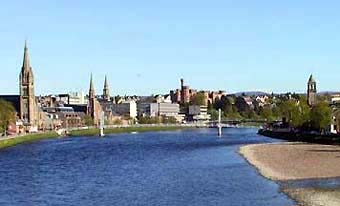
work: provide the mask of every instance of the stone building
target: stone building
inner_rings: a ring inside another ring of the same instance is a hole
[[[90,81],[89,98],[87,108],[87,115],[89,115],[91,116],[93,120],[95,125],[99,125],[101,115],[102,111],[103,111],[101,106],[95,95],[95,91],[93,81],[92,75],[91,73]]]
[[[204,103],[205,101],[205,106],[212,104],[217,100],[221,99],[222,96],[226,96],[226,92],[224,91],[199,91],[192,89],[191,90],[189,86],[185,86],[184,84],[184,80],[182,78],[180,81],[181,85],[180,89],[172,90],[170,91],[171,101],[174,103],[182,103],[180,104],[186,103],[190,103],[195,95],[199,93],[203,93],[205,98]]]
[[[184,85],[184,80],[182,79],[180,79],[181,86],[180,89],[176,89],[175,91],[170,91],[170,94],[172,102],[177,103],[189,103],[194,95],[197,93],[197,90],[190,89],[190,87]]]
[[[19,116],[22,121],[23,121],[24,125],[33,127],[37,126],[39,119],[39,117],[37,105],[34,92],[34,77],[32,68],[30,64],[30,60],[28,50],[27,44],[25,41],[24,55],[23,64],[19,78],[20,86],[19,84],[20,91],[19,96],[20,94],[20,109]]]
[[[307,85],[307,104],[310,106],[314,106],[316,104],[317,100],[317,89],[316,82],[313,77],[314,76],[310,75]]]
[[[34,91],[34,77],[33,70],[30,63],[30,58],[29,56],[27,42],[25,42],[24,51],[23,64],[19,76],[19,95],[0,95],[0,99],[3,99],[11,103],[14,107],[16,111],[17,115],[17,126],[20,127],[17,131],[37,131],[40,127],[44,125],[44,119],[45,117],[43,113],[39,108],[37,102]]]

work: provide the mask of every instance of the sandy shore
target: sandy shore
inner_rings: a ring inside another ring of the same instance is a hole
[[[278,144],[268,144],[248,145],[240,148],[240,153],[246,158],[248,162],[256,167],[262,175],[270,179],[282,181],[289,180],[299,180],[317,178],[325,178],[340,177],[340,146],[335,146],[299,143],[280,143]],[[340,190],[323,190],[316,188],[293,189],[285,188],[282,190],[302,205],[313,206],[340,206]]]

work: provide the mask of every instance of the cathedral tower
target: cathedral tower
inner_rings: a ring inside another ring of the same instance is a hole
[[[316,99],[317,93],[316,82],[311,74],[310,77],[308,81],[307,88],[307,102],[309,106],[311,106],[315,105],[317,100]]]
[[[33,72],[32,68],[30,64],[30,60],[28,51],[27,42],[25,42],[24,55],[23,64],[19,78],[20,86],[19,84],[20,92],[19,90],[20,96],[20,119],[23,120],[24,124],[31,126],[37,126],[38,122],[36,101],[34,91],[34,79]]]

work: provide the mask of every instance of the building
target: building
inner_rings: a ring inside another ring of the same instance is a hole
[[[19,78],[20,86],[19,84],[20,92],[20,109],[19,116],[20,118],[23,122],[25,126],[33,127],[37,127],[39,119],[37,118],[39,117],[38,112],[37,105],[35,97],[34,88],[34,79],[33,70],[30,64],[30,60],[28,51],[27,42],[25,42],[23,64]]]
[[[80,127],[84,126],[83,117],[84,119],[85,113],[77,112],[71,111],[73,112],[57,112],[56,115],[57,119],[61,120],[61,127],[64,128],[73,128]]]
[[[130,100],[132,101],[126,101],[119,104],[112,104],[111,107],[112,113],[115,114],[122,116],[127,116],[127,117],[135,119],[137,116],[137,105],[136,101]]]
[[[19,77],[19,95],[1,95],[0,98],[12,103],[16,111],[17,115],[17,121],[16,126],[19,127],[18,131],[37,131],[40,125],[44,125],[43,123],[44,119],[39,118],[44,116],[39,109],[38,106],[34,91],[34,79],[33,68],[32,70],[28,49],[27,42],[25,42],[24,50],[23,65],[22,65]]]
[[[182,78],[180,81],[181,86],[180,89],[172,90],[170,92],[170,97],[172,102],[175,103],[186,104],[191,102],[194,96],[198,94],[199,93],[203,93],[204,97],[205,97],[204,102],[205,102],[205,106],[207,106],[214,103],[218,100],[220,100],[222,96],[226,96],[226,92],[221,90],[219,91],[199,91],[192,89],[191,90],[189,86],[185,86],[184,84],[184,80]]]
[[[72,92],[68,93],[67,98],[68,96],[67,104],[76,105],[80,105],[87,104],[88,102],[83,91],[79,92]]]
[[[180,110],[180,108],[179,104],[173,103],[167,103],[163,102],[161,103],[146,103],[138,104],[138,112],[139,116],[145,116],[156,117],[161,116],[174,117],[179,114]]]
[[[184,85],[184,79],[180,79],[181,87],[182,88],[175,90],[177,91],[170,91],[170,94],[172,102],[176,103],[180,103],[184,104],[185,103],[189,103],[194,95],[198,92],[195,90],[190,89],[190,87]]]
[[[101,115],[102,111],[102,109],[101,105],[97,99],[95,95],[95,93],[93,81],[92,75],[91,73],[90,81],[89,98],[87,106],[87,115],[90,115],[93,120],[95,125],[99,125]]]
[[[47,115],[50,120],[46,127],[48,129],[70,128],[80,127],[84,126],[83,117],[84,119],[85,113],[86,112],[75,112],[73,108],[71,107],[65,106],[61,106],[63,107],[47,107],[43,108],[43,110]]]
[[[208,113],[208,107],[206,106],[194,105],[190,105],[188,109],[188,113],[187,118],[188,121],[201,122],[211,121],[211,117]]]
[[[314,106],[316,104],[317,100],[317,89],[316,82],[311,74],[307,84],[307,104],[310,106]]]
[[[224,91],[220,90],[221,91],[213,91],[211,92],[207,91],[208,94],[207,105],[210,104],[212,104],[219,100],[221,100],[222,97],[227,95],[228,94]]]
[[[340,94],[335,94],[331,96],[331,104],[339,104],[340,102]]]
[[[154,97],[154,101],[157,103],[172,103],[171,96],[169,95],[157,95]]]
[[[181,114],[179,114],[180,112],[180,105],[176,103],[162,102],[158,103],[139,103],[137,106],[138,116],[141,117],[156,117],[167,118],[172,117],[170,118],[175,118],[177,122],[183,122],[185,115]]]

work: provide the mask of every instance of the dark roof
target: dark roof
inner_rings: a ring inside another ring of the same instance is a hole
[[[82,112],[86,113],[87,111],[87,104],[81,105],[68,104],[64,104],[65,107],[72,107],[74,110],[74,112]]]
[[[12,104],[17,112],[19,113],[20,111],[20,96],[18,95],[0,95],[0,99],[2,99],[8,102],[12,103]]]

